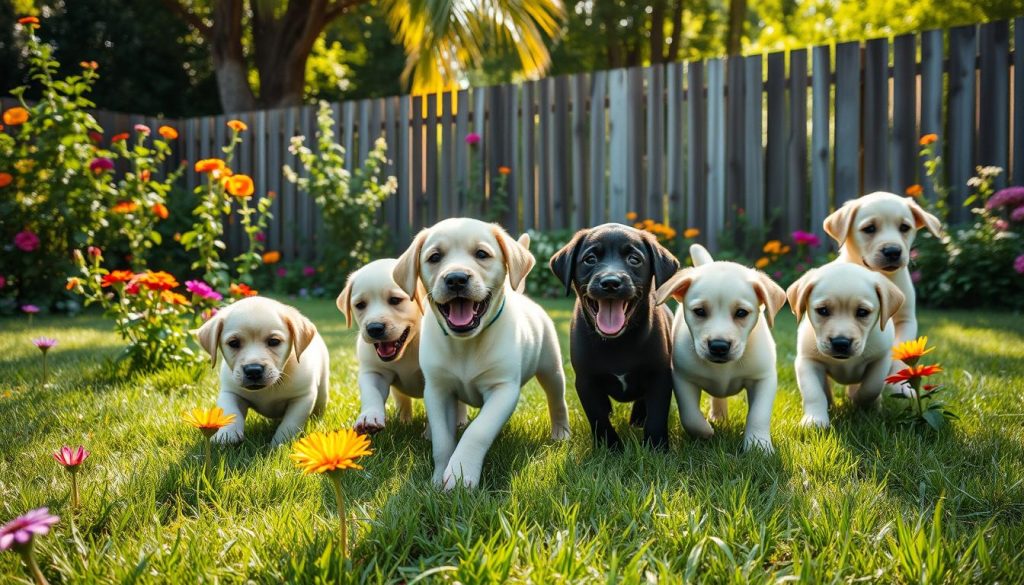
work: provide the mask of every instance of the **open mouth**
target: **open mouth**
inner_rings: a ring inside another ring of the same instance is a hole
[[[900,263],[880,265],[878,268],[874,267],[868,263],[866,259],[862,261],[865,267],[873,271],[894,272],[899,270],[903,267]]]
[[[461,297],[456,298],[447,303],[437,305],[448,326],[451,331],[458,333],[471,331],[480,325],[481,319],[488,309],[491,299],[490,293],[483,301],[477,302]]]
[[[373,344],[376,352],[380,359],[385,362],[389,362],[395,359],[399,356],[404,345],[407,340],[412,327],[408,327],[397,340],[385,342],[376,342]]]
[[[264,383],[247,383],[242,386],[248,390],[260,390],[266,387],[268,385]]]
[[[611,298],[597,299],[589,297],[584,297],[584,303],[591,315],[598,331],[603,337],[614,337],[619,335],[625,328],[630,312],[635,308],[635,304],[626,299],[615,299]]]

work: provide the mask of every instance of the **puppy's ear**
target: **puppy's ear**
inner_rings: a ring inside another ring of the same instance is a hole
[[[826,217],[823,223],[824,231],[841,245],[846,241],[858,208],[860,203],[856,199],[847,202],[833,213]]]
[[[224,310],[222,310],[209,318],[195,333],[200,345],[211,357],[211,367],[215,368],[217,364],[220,340],[223,329],[223,322]]]
[[[773,327],[775,317],[787,300],[786,292],[766,274],[759,271],[755,271],[755,278],[751,283],[759,300],[765,307],[765,317],[769,327]]]
[[[674,275],[676,274],[680,267],[679,262],[673,254],[658,242],[656,237],[652,234],[645,231],[641,231],[652,265],[655,287],[660,287]]]
[[[789,304],[799,323],[806,310],[809,296],[817,280],[818,276],[816,269],[812,269],[806,273],[799,279],[789,286],[786,292]]]
[[[422,309],[424,301],[427,295],[426,290],[421,281],[417,279],[415,292],[412,298],[415,303]]]
[[[291,339],[292,347],[297,362],[299,361],[302,354],[312,342],[317,333],[317,329],[313,323],[294,308],[288,307],[284,312],[282,318],[288,330]]]
[[[920,229],[924,227],[935,236],[942,236],[942,226],[941,222],[937,217],[923,209],[913,198],[907,197],[905,199],[915,221],[915,228]]]
[[[537,262],[531,252],[518,241],[514,239],[501,227],[496,224],[492,226],[492,232],[503,254],[508,276],[509,283],[513,290],[518,290],[520,284],[526,277]],[[529,236],[526,238],[527,246],[529,243]]]
[[[520,245],[527,250],[531,249],[530,248],[531,240],[529,233],[525,232],[516,240]]]
[[[576,232],[576,233],[567,244],[552,256],[549,262],[549,267],[552,271],[565,287],[565,293],[567,297],[572,289],[573,276],[577,260],[577,254],[579,245],[589,232],[589,229],[584,229]]]
[[[905,301],[905,296],[899,288],[883,275],[877,275],[875,288],[879,299],[879,327],[884,330],[886,325],[900,309]]]
[[[353,318],[353,315],[351,299],[353,283],[359,271],[355,271],[347,278],[345,286],[339,295],[336,300],[336,305],[340,312],[344,315],[345,319],[346,327],[351,327]]]
[[[688,289],[691,287],[696,277],[696,269],[691,267],[682,270],[678,272],[665,283],[658,288],[655,294],[655,298],[656,304],[660,305],[667,301],[669,297],[675,298],[676,302],[682,302]]]
[[[419,280],[420,262],[419,257],[424,243],[429,233],[429,228],[425,228],[419,232],[410,246],[398,259],[393,271],[393,280],[409,297],[415,297]]]

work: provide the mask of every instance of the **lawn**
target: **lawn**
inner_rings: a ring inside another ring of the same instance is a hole
[[[210,368],[126,377],[108,363],[121,349],[107,322],[95,316],[38,318],[31,330],[24,319],[0,320],[0,522],[42,505],[63,516],[54,533],[40,540],[37,555],[50,581],[84,583],[412,581],[531,582],[772,582],[788,578],[817,582],[1024,582],[1024,318],[1006,312],[922,312],[921,321],[946,372],[951,407],[962,419],[944,435],[903,427],[889,411],[861,412],[840,399],[830,432],[799,430],[801,406],[793,375],[794,323],[787,310],[776,323],[781,385],[774,412],[775,455],[740,452],[745,401],[731,399],[730,419],[709,442],[684,438],[673,412],[671,451],[657,454],[640,446],[635,428],[623,454],[593,449],[568,371],[573,438],[565,444],[550,443],[543,394],[535,382],[526,388],[519,408],[487,457],[481,490],[440,494],[430,486],[430,445],[420,437],[424,423],[422,402],[411,425],[394,423],[372,440],[376,454],[364,460],[365,470],[344,477],[354,521],[350,566],[339,569],[334,497],[325,480],[300,475],[287,458],[288,449],[270,450],[271,422],[252,414],[245,444],[217,452],[222,465],[209,491],[197,482],[203,451],[198,434],[180,421],[184,409],[214,404],[217,382]],[[311,426],[325,431],[349,425],[359,410],[352,336],[329,300],[298,304],[318,325],[332,352],[332,397],[325,417]],[[73,519],[68,508],[68,478],[49,454],[63,444],[84,444],[94,452],[81,473],[83,508]],[[39,385],[39,353],[28,340],[42,334],[60,339],[51,356],[52,386]],[[570,303],[557,300],[546,305],[558,325],[566,358]],[[16,554],[0,554],[0,582],[25,579]],[[628,407],[618,406],[614,422],[625,430]]]

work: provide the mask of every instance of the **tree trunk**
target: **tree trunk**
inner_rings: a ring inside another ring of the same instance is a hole
[[[746,0],[730,0],[729,7],[729,19],[726,44],[727,55],[740,55],[742,48],[742,39],[744,24],[746,18],[747,8],[747,4]]]
[[[242,22],[243,0],[220,0],[213,5],[213,25],[209,31],[209,41],[222,109],[226,113],[231,113],[252,110],[256,108],[256,101],[247,77],[248,70],[242,45]]]
[[[683,17],[685,5],[685,0],[675,0],[673,9],[672,20],[671,42],[668,48],[666,60],[672,62],[677,61],[681,52],[683,21]]]
[[[665,39],[664,32],[666,11],[665,0],[654,0],[652,4],[650,38],[649,36],[650,44],[649,48],[650,56],[650,62],[653,64],[663,63],[665,60]]]

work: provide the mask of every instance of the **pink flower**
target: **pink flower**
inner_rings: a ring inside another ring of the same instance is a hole
[[[49,531],[50,527],[58,522],[59,518],[50,514],[47,508],[43,507],[29,512],[15,519],[0,527],[0,552],[11,548],[26,549],[35,535],[46,535]]]
[[[40,312],[40,308],[37,306],[31,304],[27,304],[20,307],[22,311],[27,314],[35,314]]]
[[[14,236],[13,242],[16,247],[25,252],[31,252],[37,249],[40,244],[40,239],[35,233],[29,230],[23,230]]]
[[[2,275],[0,275],[0,289],[4,288],[6,285],[6,278]]]
[[[257,232],[255,235],[255,240],[262,243],[266,241],[266,235],[262,232]]]
[[[113,170],[115,165],[111,159],[104,157],[95,157],[90,163],[89,167],[92,172],[97,174],[101,172]]]
[[[481,139],[480,135],[476,133],[470,133],[466,135],[465,140],[466,143],[471,146],[474,146],[480,143]]]
[[[1014,208],[1024,205],[1024,187],[1016,186],[1018,187],[1009,187],[996,192],[987,202],[985,207],[990,210],[1001,207]]]
[[[775,271],[773,274],[773,276],[776,280],[781,279],[781,278],[783,275],[781,271]]]
[[[912,282],[916,283],[920,281],[922,276],[921,271],[914,271],[910,273],[910,275]]]
[[[102,250],[98,247],[94,246],[90,246],[87,248],[87,252],[90,257],[97,258],[102,258]]]
[[[994,226],[997,231],[1007,231],[1009,228],[1009,223],[1005,220],[1000,218],[994,222]]]
[[[1014,270],[1019,274],[1024,275],[1024,253],[1015,259],[1014,264]]]
[[[815,247],[819,246],[821,242],[819,237],[815,234],[810,232],[800,231],[799,230],[792,232],[792,238],[795,243],[801,245],[807,245],[811,247]]]
[[[63,446],[61,449],[53,453],[55,460],[70,471],[75,472],[77,467],[90,455],[89,451],[85,450],[83,446],[78,446],[76,450],[68,446]]]
[[[194,295],[207,300],[218,301],[222,300],[223,296],[202,280],[190,280],[185,282],[186,289]]]
[[[57,345],[58,341],[54,338],[42,337],[32,339],[32,343],[43,352],[46,353],[50,349]]]
[[[279,267],[276,271],[276,273],[279,278],[283,278],[287,276],[287,269],[284,267]]]
[[[919,255],[919,251],[915,248],[910,251],[910,258],[911,260],[915,260],[917,259]]]
[[[311,277],[315,275],[316,273],[316,268],[311,266],[305,266],[303,269],[303,275],[306,277]]]
[[[1024,204],[1015,209],[1011,212],[1010,217],[1011,221],[1016,222],[1020,222],[1024,221]]]
[[[150,135],[151,129],[147,125],[141,124],[137,124],[133,127],[135,131],[144,135]]]

